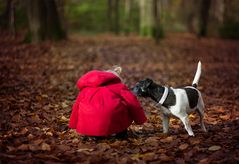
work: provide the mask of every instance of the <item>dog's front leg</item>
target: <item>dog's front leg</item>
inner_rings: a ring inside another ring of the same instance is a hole
[[[162,114],[163,128],[163,133],[168,133],[169,127],[169,118],[167,114]]]

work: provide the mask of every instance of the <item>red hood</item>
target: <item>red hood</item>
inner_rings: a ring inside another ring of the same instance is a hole
[[[113,73],[102,71],[94,70],[89,72],[84,75],[78,80],[77,85],[80,90],[84,88],[85,87],[93,87],[104,86],[106,84],[112,84],[119,83],[121,82],[120,78],[113,74]]]

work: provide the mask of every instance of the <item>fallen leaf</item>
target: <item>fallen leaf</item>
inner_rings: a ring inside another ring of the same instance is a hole
[[[81,148],[76,151],[78,152],[86,152],[84,151],[88,152],[91,152],[95,150],[92,148]]]
[[[185,143],[186,144],[181,144],[179,147],[180,150],[186,150],[187,149],[189,145]]]
[[[63,152],[71,149],[71,147],[66,145],[58,145],[57,148],[62,151],[63,151]]]
[[[28,129],[27,128],[23,128],[20,132],[19,134],[21,135],[25,135],[28,131]]]
[[[212,146],[207,149],[210,151],[217,151],[221,149],[221,146],[215,145]]]
[[[20,150],[24,151],[29,150],[29,145],[25,144],[20,145],[17,149]]]
[[[46,143],[42,143],[41,146],[41,150],[46,151],[51,151],[51,149],[50,145]]]
[[[64,102],[61,104],[62,108],[67,108],[69,106],[65,103],[67,102]]]
[[[37,139],[31,142],[36,145],[42,144],[41,143],[45,140],[42,139]]]
[[[103,152],[111,148],[108,144],[104,143],[100,143],[96,145],[98,146],[96,147],[100,150],[99,151]]]
[[[51,132],[46,132],[46,135],[49,136],[53,136],[53,133]]]
[[[195,138],[193,138],[191,137],[189,141],[191,145],[196,145],[200,143],[200,140]]]
[[[60,117],[60,122],[64,123],[68,123],[69,121],[69,119],[64,116]]]
[[[230,115],[222,115],[218,117],[225,121],[228,120],[230,120]]]
[[[172,136],[168,136],[170,137],[167,137],[164,139],[159,140],[164,143],[169,143],[173,141],[174,139],[174,137]]]
[[[164,162],[168,162],[173,160],[173,158],[169,156],[168,156],[165,154],[161,154],[159,157],[160,160]]]
[[[31,140],[35,137],[31,134],[29,134],[27,137],[28,140]]]
[[[76,144],[79,143],[79,139],[75,138],[72,140],[72,143]]]
[[[42,120],[38,117],[40,116],[36,114],[32,114],[34,115],[31,115],[30,119],[31,117],[31,121],[38,123]]]
[[[145,142],[146,143],[152,146],[158,146],[159,142],[159,139],[161,138],[157,137],[150,137],[146,139]]]
[[[43,154],[34,154],[33,156],[37,158],[46,159],[52,159],[60,161],[61,160],[57,157],[53,155]]]
[[[137,159],[135,160],[142,158],[147,158],[147,156],[151,156],[151,157],[155,155],[155,153],[150,153],[152,152],[148,153],[144,153],[142,154],[140,153],[134,154],[132,155],[132,159],[134,160]]]
[[[41,147],[39,145],[31,144],[30,143],[29,148],[31,151],[36,151],[41,150]]]

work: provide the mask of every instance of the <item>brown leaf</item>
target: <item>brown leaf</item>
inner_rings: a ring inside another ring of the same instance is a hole
[[[64,116],[60,117],[60,120],[59,121],[63,123],[68,123],[69,121],[69,119]]]
[[[174,139],[174,137],[172,136],[168,136],[170,137],[167,137],[164,139],[159,140],[164,143],[169,143],[173,141]]]
[[[76,144],[79,143],[79,139],[75,138],[72,140],[72,143]]]
[[[186,144],[181,144],[179,147],[180,150],[186,150],[187,149],[189,145],[185,143]]]
[[[53,136],[53,133],[51,132],[46,132],[46,135],[49,136]]]
[[[161,154],[159,157],[160,160],[164,162],[168,162],[173,160],[173,158],[169,156],[168,156],[165,154]]]
[[[63,152],[71,149],[71,147],[66,145],[58,145],[57,148],[62,151],[63,151]]]
[[[104,143],[100,143],[96,145],[98,146],[96,147],[100,150],[99,151],[103,152],[111,148],[108,144]]]
[[[28,131],[28,129],[27,128],[23,128],[19,133],[21,135],[25,135]]]
[[[219,116],[221,119],[225,121],[230,120],[230,115],[228,113],[227,115],[223,115]]]
[[[53,155],[41,154],[34,154],[33,156],[37,158],[46,159],[51,159],[60,161],[61,160],[57,157]]]
[[[31,134],[29,134],[27,137],[28,140],[31,140],[35,137]]]
[[[41,150],[46,151],[51,151],[51,146],[50,145],[46,143],[42,143],[41,146]]]
[[[38,139],[33,141],[32,140],[33,144],[37,145],[41,144],[44,140],[42,139]]]
[[[16,113],[18,114],[16,114],[12,117],[12,121],[17,122],[19,122],[21,117],[20,114]]]
[[[36,114],[32,114],[30,118],[31,118],[31,121],[38,123],[42,120],[38,117],[40,116]]]
[[[91,152],[95,150],[92,148],[81,148],[76,151],[78,152]]]
[[[189,140],[191,145],[196,145],[200,143],[200,140],[195,138],[190,138],[190,140]]]
[[[17,149],[20,150],[24,151],[29,150],[29,145],[25,144],[20,145]]]
[[[161,138],[157,137],[150,137],[146,139],[145,142],[146,143],[152,146],[158,146],[159,142],[159,139]]]
[[[40,146],[38,145],[33,144],[29,144],[29,148],[31,151],[35,151],[42,150]]]

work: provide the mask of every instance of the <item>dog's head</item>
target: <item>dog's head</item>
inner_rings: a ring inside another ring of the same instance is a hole
[[[110,72],[114,74],[120,78],[122,82],[121,76],[120,76],[122,72],[122,67],[118,66],[119,65],[115,65],[110,69],[105,72]]]
[[[147,78],[147,79],[140,81],[137,83],[136,84],[132,89],[132,92],[136,94],[138,96],[146,97],[149,96],[149,88],[148,90],[149,86],[153,83],[153,80]]]

